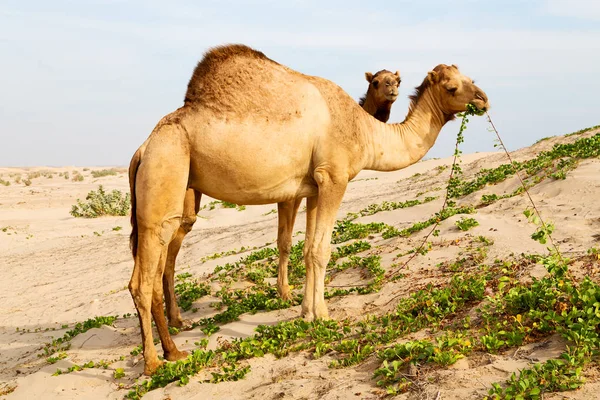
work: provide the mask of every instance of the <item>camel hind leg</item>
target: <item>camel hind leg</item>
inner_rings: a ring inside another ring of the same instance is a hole
[[[165,274],[161,274],[159,269],[156,275],[153,290],[151,312],[155,322],[161,342],[164,354],[164,358],[169,361],[179,360],[187,357],[189,353],[180,351],[177,349],[169,333],[165,317],[163,306],[163,292],[162,281]],[[166,255],[165,251],[162,255]],[[160,261],[162,264],[163,260]]]
[[[168,250],[163,278],[163,288],[168,321],[169,326],[179,328],[183,327],[184,323],[180,313],[180,310],[177,304],[174,289],[174,275],[176,259],[181,247],[184,237],[191,231],[193,226],[196,221],[202,193],[189,188],[186,192],[183,208],[183,214],[181,224],[175,236],[169,245]]]
[[[163,313],[162,300],[162,279],[169,244],[180,227],[183,211],[184,200],[188,181],[190,157],[186,134],[177,123],[164,123],[156,128],[149,141],[135,177],[135,190],[136,202],[135,219],[137,227],[137,249],[134,268],[129,287],[140,321],[145,361],[144,374],[152,375],[161,364],[154,346],[151,322],[153,315],[160,336],[165,355],[169,357],[182,355],[171,340]]]

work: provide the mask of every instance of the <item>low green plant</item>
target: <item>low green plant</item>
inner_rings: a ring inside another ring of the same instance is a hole
[[[77,204],[72,206],[70,213],[73,217],[90,218],[94,218],[102,216],[124,216],[128,214],[131,206],[130,195],[129,193],[124,194],[118,190],[113,190],[108,194],[101,184],[96,191],[90,191],[86,197],[86,202],[83,202],[78,199]]]
[[[468,218],[462,217],[461,219],[457,220],[455,224],[458,228],[458,229],[462,231],[466,231],[474,227],[479,226],[479,225],[478,221],[473,218]]]
[[[212,383],[216,383],[230,381],[237,381],[244,378],[246,374],[250,371],[250,366],[247,366],[239,368],[236,364],[230,366],[226,366],[222,367],[222,372],[212,372],[212,379],[209,381]]]
[[[56,356],[52,356],[47,358],[46,360],[49,364],[53,364],[61,360],[66,358],[67,356],[66,352],[61,352]]]
[[[206,336],[210,336],[214,333],[218,332],[220,330],[219,326],[218,326],[211,322],[207,323],[201,330]]]
[[[214,351],[210,350],[195,350],[188,358],[174,362],[166,363],[154,373],[154,375],[143,383],[134,385],[125,397],[129,399],[140,399],[147,392],[160,387],[163,387],[172,382],[178,381],[181,386],[189,383],[189,378],[197,373],[210,363],[213,359],[215,355]]]
[[[360,217],[372,215],[384,211],[389,211],[406,208],[412,207],[430,202],[438,198],[436,197],[427,197],[422,200],[417,199],[404,201],[405,202],[395,202],[385,201],[380,204],[372,204],[365,208],[360,210],[355,213],[348,213],[344,220],[351,221]]]
[[[117,318],[116,316],[99,316],[88,320],[81,323],[77,323],[72,329],[68,331],[61,337],[53,339],[52,342],[46,344],[43,348],[43,352],[40,356],[44,355],[48,357],[59,351],[64,351],[69,349],[71,340],[76,336],[93,328],[99,328],[104,325],[112,325]]]
[[[115,379],[120,379],[124,377],[125,377],[125,373],[123,368],[116,368],[113,373],[114,380]]]
[[[564,179],[566,173],[577,165],[577,160],[591,158],[600,156],[600,133],[591,137],[579,139],[573,143],[555,144],[551,150],[540,152],[535,158],[522,162],[514,162],[510,164],[504,164],[492,169],[482,169],[471,180],[452,179],[449,185],[449,195],[452,199],[465,196],[483,188],[488,185],[496,184],[503,181],[521,171],[526,172],[527,176],[532,177],[540,173],[538,183],[547,177],[552,177],[556,179]],[[582,133],[597,127],[583,129]]]
[[[409,227],[401,230],[399,230],[393,227],[389,227],[383,232],[382,236],[386,239],[398,236],[406,237],[412,234],[449,218],[452,216],[459,214],[471,214],[475,212],[474,207],[468,206],[454,207],[450,206],[438,212],[432,217],[425,221],[416,223]]]
[[[187,311],[192,308],[193,302],[206,295],[210,294],[210,286],[206,283],[200,283],[195,281],[191,282],[187,281],[183,281],[183,282],[176,284],[174,288],[175,293],[177,296],[177,300],[178,304],[182,309],[183,311]]]
[[[383,223],[370,223],[366,224],[354,223],[345,219],[344,221],[337,221],[332,234],[332,243],[336,244],[348,241],[354,239],[363,239],[374,233],[378,233],[389,227],[389,226]]]
[[[204,210],[206,209],[211,210],[215,209],[217,205],[221,205],[222,208],[234,208],[238,211],[242,211],[246,209],[246,205],[237,205],[237,204],[219,200],[215,200],[201,207],[200,210]]]
[[[531,223],[539,226],[531,236],[532,239],[537,241],[542,244],[546,244],[548,239],[551,235],[554,230],[554,224],[550,223],[542,223],[539,217],[534,211],[530,209],[526,209],[523,213]]]

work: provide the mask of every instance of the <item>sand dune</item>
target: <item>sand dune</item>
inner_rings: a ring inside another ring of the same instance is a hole
[[[93,178],[91,172],[102,168],[65,167],[61,168],[34,168],[0,168],[0,178],[12,184],[0,187],[0,391],[6,399],[122,398],[143,371],[143,359],[129,354],[140,342],[137,318],[119,318],[113,325],[94,328],[74,338],[65,358],[51,365],[40,355],[44,345],[86,319],[97,316],[133,314],[135,310],[127,286],[133,265],[128,247],[129,217],[75,218],[68,214],[73,204],[99,185],[128,192],[126,169],[117,167],[117,175]],[[331,354],[315,360],[301,351],[277,360],[273,355],[248,360],[251,370],[242,381],[207,384],[199,382],[211,374],[205,370],[182,387],[174,383],[146,394],[146,399],[374,399],[386,394],[371,377],[378,364],[375,356],[354,367],[332,369],[327,366],[335,357]],[[529,239],[534,228],[521,213],[529,205],[522,194],[479,208],[473,216],[480,225],[464,233],[455,227],[459,214],[441,222],[438,243],[448,243],[414,259],[407,268],[403,279],[385,284],[378,293],[335,297],[328,301],[332,318],[358,320],[369,312],[377,314],[395,307],[387,302],[399,293],[405,296],[429,282],[440,284],[450,279],[435,265],[455,259],[467,250],[462,245],[480,234],[493,241],[483,262],[509,258],[511,254],[546,252],[545,246]],[[423,161],[403,170],[390,173],[363,171],[350,184],[337,218],[376,203],[439,196],[436,200],[413,207],[387,211],[359,218],[355,222],[384,222],[400,229],[428,218],[440,209],[452,158]],[[234,249],[272,245],[276,238],[276,205],[249,206],[243,211],[218,207],[202,210],[193,231],[187,236],[178,259],[177,273],[187,272],[202,280],[219,265],[238,260],[248,252],[202,261],[203,257]],[[600,183],[600,159],[584,159],[564,180],[546,179],[530,190],[542,214],[557,224],[554,236],[564,253],[579,254],[598,244],[600,227],[600,206],[597,200]],[[523,346],[495,354],[475,353],[449,367],[432,370],[421,392],[411,391],[397,396],[403,399],[434,398],[439,391],[442,399],[476,399],[485,395],[493,382],[501,382],[534,361],[557,357],[564,350],[565,342],[556,335]],[[252,336],[256,326],[297,318],[299,306],[281,310],[241,315],[240,320],[222,326],[220,331],[210,337],[209,348],[216,348],[218,339]],[[396,255],[417,245],[428,229],[406,237],[383,239],[379,233],[367,239],[373,247],[363,254],[381,254],[383,267],[388,270],[404,261]],[[462,156],[465,179],[483,168],[492,168],[507,162],[503,153],[479,153]],[[567,143],[599,133],[598,129],[580,135],[552,138],[512,153],[515,160],[527,160],[558,143]],[[460,199],[459,204],[477,204],[482,194],[510,193],[519,186],[515,177],[487,187]],[[571,399],[596,399],[600,384],[597,373],[589,372],[587,384],[580,390],[564,394]],[[219,298],[207,296],[193,304],[197,311],[184,312],[183,317],[194,321],[217,312],[208,305]],[[174,335],[175,343],[184,350],[194,350],[196,342],[206,336],[197,328]],[[110,362],[107,368],[92,368],[52,377],[55,370],[102,360]],[[335,276],[330,284],[360,284],[361,274],[351,270]],[[546,272],[533,265],[521,277],[543,276]],[[305,231],[304,212],[300,212],[294,231]],[[126,377],[117,380],[112,376],[116,368],[123,368]],[[430,335],[427,330],[406,336],[403,340]],[[592,267],[592,279],[598,282],[598,264]],[[34,173],[30,186],[23,185],[22,180]],[[83,175],[83,181],[73,182],[76,170]],[[549,394],[545,399],[562,399],[560,394]],[[203,197],[202,204],[207,204],[213,199]]]

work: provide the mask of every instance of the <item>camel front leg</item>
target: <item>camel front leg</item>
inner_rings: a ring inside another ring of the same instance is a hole
[[[289,257],[291,252],[293,228],[298,209],[302,200],[302,198],[278,203],[278,232],[277,243],[279,254],[277,288],[279,296],[284,300],[291,300],[292,298],[289,286],[288,277],[288,269]]]
[[[182,328],[184,324],[176,299],[174,291],[174,276],[176,259],[184,238],[191,230],[197,219],[197,214],[199,211],[200,202],[202,193],[189,188],[186,192],[183,208],[183,215],[181,224],[175,236],[169,245],[163,279],[163,286],[168,322],[170,327]]]
[[[328,313],[324,295],[326,269],[331,255],[331,239],[337,213],[347,186],[347,179],[340,177],[336,178],[324,171],[316,171],[314,175],[319,187],[319,192],[316,209],[316,219],[314,229],[314,235],[311,239],[309,244],[304,243],[307,249],[305,260],[307,268],[307,281],[304,300],[308,303],[303,304],[303,311],[306,311],[305,318],[310,320],[311,312],[315,319],[328,319]],[[312,282],[309,280],[312,272]]]

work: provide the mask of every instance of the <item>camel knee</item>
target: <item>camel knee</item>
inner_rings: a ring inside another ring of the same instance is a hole
[[[162,293],[160,293],[160,297],[156,295],[153,296],[152,301],[152,305],[151,303],[152,310],[156,310],[156,311],[160,310],[161,313],[163,310],[163,300]]]
[[[290,239],[287,238],[283,238],[279,237],[277,243],[278,250],[279,252],[280,258],[286,258],[290,257],[292,244]]]
[[[192,229],[197,219],[197,218],[196,214],[188,216],[184,216],[181,221],[180,228],[185,234],[189,233]]]
[[[139,310],[143,311],[149,309],[151,305],[151,300],[149,296],[145,296],[145,292],[141,290],[139,283],[137,280],[132,279],[128,285],[129,291],[131,295],[135,305]]]
[[[182,218],[179,216],[175,217],[172,217],[162,222],[159,235],[160,244],[164,246],[169,244],[173,239],[177,231],[181,226],[181,222]]]
[[[320,266],[327,265],[331,254],[331,245],[322,246],[314,245],[305,252],[305,259],[309,260],[312,264],[317,267]]]
[[[136,299],[136,296],[139,296],[139,289],[138,291],[139,286],[131,280],[129,283],[128,288],[131,295],[134,300]]]

